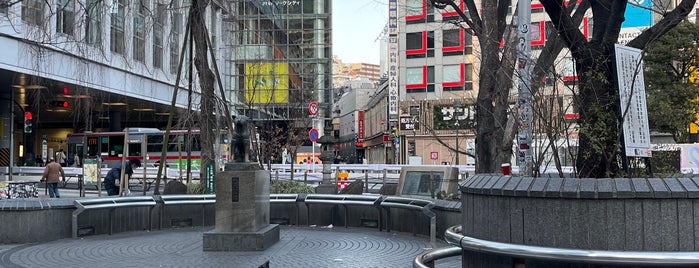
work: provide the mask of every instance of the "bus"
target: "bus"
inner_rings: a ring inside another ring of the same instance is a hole
[[[67,136],[67,153],[70,162],[76,153],[81,162],[85,159],[98,159],[101,168],[110,168],[114,166],[124,158],[141,160],[144,166],[158,166],[161,162],[161,158],[165,131],[153,128],[128,128],[128,137],[125,132],[98,132],[72,133]],[[187,161],[191,160],[193,170],[200,170],[201,159],[200,130],[192,130],[188,136],[188,130],[171,130],[167,148],[166,160],[167,166],[172,168],[185,167]],[[226,133],[220,133],[217,137],[215,143],[215,152],[217,164],[220,170],[229,159],[229,142]],[[187,150],[191,145],[191,159],[187,157]],[[124,146],[128,146],[126,157],[124,153]]]

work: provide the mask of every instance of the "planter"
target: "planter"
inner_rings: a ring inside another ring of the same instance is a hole
[[[465,236],[492,241],[516,244],[559,248],[624,251],[660,251],[664,252],[695,251],[699,248],[699,241],[694,234],[699,234],[699,178],[647,178],[628,179],[527,178],[486,174],[471,177],[461,184],[462,202],[463,232]],[[496,255],[464,251],[464,267],[514,267],[515,259]],[[525,260],[526,267],[549,267],[556,264],[566,268],[573,263],[542,261],[544,260]]]

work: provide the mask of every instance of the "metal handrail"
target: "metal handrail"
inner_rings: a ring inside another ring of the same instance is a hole
[[[413,262],[413,268],[429,268],[434,267],[434,261],[445,258],[450,257],[459,256],[462,252],[462,248],[453,246],[451,247],[446,247],[434,249],[431,250],[416,256]]]
[[[613,251],[573,249],[533,246],[516,244],[497,242],[469,237],[461,234],[461,225],[449,227],[445,232],[445,238],[447,242],[458,247],[476,252],[489,253],[518,257],[555,261],[559,261],[590,264],[636,264],[668,266],[691,265],[695,265],[699,264],[699,252],[670,252],[648,251]]]

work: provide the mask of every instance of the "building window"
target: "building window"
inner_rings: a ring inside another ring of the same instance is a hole
[[[443,87],[453,87],[463,85],[464,71],[463,65],[459,64],[460,65],[443,65]]]
[[[101,6],[102,0],[88,0],[86,3],[86,27],[85,42],[89,44],[96,45],[100,45],[101,41],[102,13]]]
[[[443,38],[442,42],[443,48],[442,47],[443,52],[463,51],[464,45],[464,35],[462,29],[452,29],[448,30],[443,30]]]
[[[424,32],[418,32],[414,33],[407,33],[406,36],[406,49],[408,54],[420,53],[424,53],[424,50],[426,46],[426,39],[423,38],[425,37],[423,33]]]
[[[112,52],[123,55],[125,50],[125,46],[124,41],[125,41],[124,30],[125,20],[124,22],[125,8],[125,0],[113,0],[111,8],[111,16],[110,39],[110,48]]]
[[[38,0],[23,0],[21,8],[22,8],[21,12],[22,12],[21,16],[22,20],[28,23],[28,24],[32,24],[37,26],[41,26],[43,22],[43,9],[45,4],[44,1]]]
[[[531,43],[532,46],[544,45],[545,43],[545,24],[544,20],[539,22],[532,22],[530,27],[531,31],[530,33]]]
[[[425,2],[425,0],[406,0],[406,21],[417,20],[422,20],[426,18],[427,12],[427,6]]]
[[[434,31],[428,32],[406,33],[406,58],[415,58],[434,57]]]
[[[156,3],[156,8],[155,12],[156,12],[153,25],[153,68],[163,68],[163,37],[164,39],[163,27],[165,23],[165,5],[160,4]]]
[[[74,33],[74,28],[75,4],[75,0],[59,0],[58,3],[56,15],[56,32],[66,34],[72,36]]]
[[[406,73],[406,90],[409,92],[434,92],[434,66],[421,66],[417,67],[411,67],[407,68]]]
[[[459,15],[457,11],[449,5],[447,5],[447,7],[443,10],[442,15],[442,17],[458,17]],[[464,9],[464,1],[462,0],[454,0],[454,3],[458,5],[461,11],[465,10]]]
[[[472,75],[472,66],[473,65],[469,64],[457,65],[444,65],[442,71],[443,76],[442,79],[443,91],[453,91],[468,90],[472,89],[471,87]]]
[[[145,14],[147,11],[148,2],[143,0],[136,2],[135,12],[133,22],[133,41],[132,50],[134,60],[142,62],[146,61],[145,60]]]
[[[423,83],[426,81],[424,75],[425,74],[423,66],[419,66],[421,67],[411,67],[407,68],[406,76],[406,80],[407,88],[423,87],[427,84]]]
[[[179,38],[181,30],[181,24],[182,22],[181,15],[176,7],[175,9],[174,7],[171,19],[172,23],[169,40],[170,40],[170,72],[173,74],[177,73],[180,57],[180,49]]]

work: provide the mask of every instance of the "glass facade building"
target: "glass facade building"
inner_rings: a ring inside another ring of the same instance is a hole
[[[231,49],[229,68],[230,72],[231,97],[238,113],[246,115],[258,124],[271,121],[284,127],[297,129],[314,127],[322,131],[325,120],[309,120],[309,103],[316,102],[320,104],[319,119],[329,119],[332,100],[331,0],[301,0],[295,1],[251,0],[231,1],[230,15],[228,20]]]

